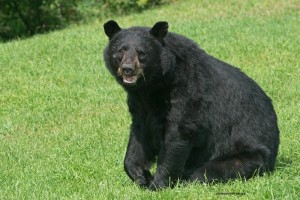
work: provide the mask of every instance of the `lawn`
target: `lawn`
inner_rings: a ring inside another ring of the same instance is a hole
[[[260,85],[272,99],[277,113],[281,136],[280,148],[275,173],[261,177],[256,177],[248,181],[237,180],[224,184],[206,185],[202,184],[178,185],[173,189],[168,189],[158,192],[152,192],[139,188],[129,180],[123,169],[123,161],[127,143],[130,120],[126,104],[126,95],[120,86],[116,84],[104,66],[102,55],[103,49],[108,41],[102,29],[103,21],[77,26],[28,39],[0,44],[0,199],[173,199],[300,199],[300,125],[299,121],[300,105],[300,2],[296,0],[269,0],[263,1],[253,0],[249,1],[229,0],[208,1],[187,0],[129,16],[114,18],[122,27],[137,25],[152,26],[156,21],[165,20],[169,22],[170,31],[182,34],[194,40],[210,54],[240,68]]]

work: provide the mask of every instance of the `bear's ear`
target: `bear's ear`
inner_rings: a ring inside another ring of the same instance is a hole
[[[158,22],[154,25],[150,31],[151,34],[160,40],[161,40],[167,35],[168,31],[168,22],[164,21],[159,21],[161,22]]]
[[[117,23],[117,22],[114,21],[114,20],[110,20],[108,21],[103,25],[105,33],[109,38],[110,39],[118,32],[121,30],[121,29]]]

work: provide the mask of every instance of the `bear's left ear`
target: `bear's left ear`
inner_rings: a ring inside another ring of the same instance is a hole
[[[154,25],[150,31],[150,33],[158,39],[161,40],[167,35],[168,31],[168,22],[164,21],[159,21],[161,22],[158,22]]]
[[[117,23],[117,22],[114,21],[114,20],[110,20],[108,21],[103,25],[105,33],[109,38],[110,40],[117,32],[121,31],[121,29]]]

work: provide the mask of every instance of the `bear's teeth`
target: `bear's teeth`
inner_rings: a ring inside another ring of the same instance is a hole
[[[123,82],[128,84],[132,84],[136,82],[137,78],[134,76],[130,77],[123,77]]]

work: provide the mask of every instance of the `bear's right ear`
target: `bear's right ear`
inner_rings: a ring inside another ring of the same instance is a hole
[[[121,31],[121,29],[117,23],[117,22],[114,21],[114,20],[110,20],[108,21],[103,25],[105,33],[109,38],[110,40],[117,32]]]
[[[161,22],[158,22],[154,25],[150,31],[150,33],[158,39],[161,40],[167,35],[168,31],[168,22],[164,21],[159,21]]]

